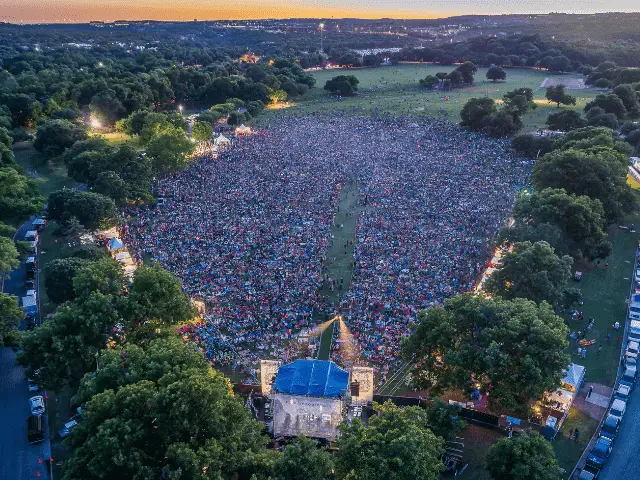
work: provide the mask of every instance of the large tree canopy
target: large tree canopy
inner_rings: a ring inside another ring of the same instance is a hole
[[[62,154],[65,150],[73,145],[77,141],[83,140],[87,138],[87,133],[84,127],[76,125],[69,121],[65,120],[49,120],[38,127],[34,143],[34,147],[39,151],[48,156],[52,157]]]
[[[547,440],[536,433],[530,431],[512,438],[502,438],[492,445],[486,457],[486,466],[492,480],[559,480],[565,477],[558,465],[553,448]]]
[[[578,259],[585,258],[589,260],[606,257],[611,249],[611,243],[605,231],[606,221],[601,201],[584,196],[569,195],[565,190],[548,188],[541,191],[520,195],[516,201],[513,212],[514,226],[502,230],[500,237],[511,242],[545,240],[560,254],[568,254]]]
[[[445,444],[427,428],[429,421],[426,411],[418,407],[407,407],[402,409],[388,402],[376,408],[378,415],[370,416],[368,426],[357,418],[350,424],[345,423],[340,426],[341,434],[337,442],[338,450],[336,454],[336,473],[338,478],[354,480],[437,480],[444,466],[440,458]]]
[[[74,217],[85,227],[90,229],[113,225],[117,216],[117,211],[114,201],[108,197],[94,192],[81,191],[65,189],[52,192],[49,196],[48,211],[50,219],[60,222],[67,222]]]
[[[533,169],[533,182],[536,189],[540,190],[548,187],[553,188],[564,188],[569,194],[584,195],[601,201],[608,221],[613,222],[619,219],[626,213],[632,211],[636,203],[630,187],[626,182],[627,169],[625,156],[610,148],[604,147],[595,147],[587,150],[576,150],[572,149],[552,152],[539,159]]]
[[[252,420],[240,402],[233,398],[228,380],[214,371],[201,368],[193,368],[187,370],[167,373],[156,381],[144,380],[122,387],[116,392],[109,390],[94,396],[85,406],[82,423],[75,429],[69,440],[70,446],[74,449],[64,474],[65,480],[126,478],[135,479],[179,478],[208,479],[236,479],[242,471],[250,470],[255,457],[266,445],[261,426]]]
[[[24,317],[24,311],[18,306],[18,297],[0,292],[0,346],[7,346],[15,340],[15,332],[16,334],[20,322]]]
[[[539,241],[535,243],[528,242],[518,243],[513,246],[513,251],[507,253],[501,260],[500,264],[490,277],[486,284],[486,289],[489,293],[500,296],[506,299],[524,298],[538,302],[546,301],[557,308],[561,306],[571,307],[580,300],[580,293],[575,289],[568,288],[567,283],[571,276],[572,257],[565,255],[560,258],[546,241]]]
[[[571,360],[565,352],[568,330],[561,318],[556,316],[551,306],[545,302],[537,305],[532,301],[518,298],[513,300],[491,299],[467,294],[455,297],[446,301],[444,307],[432,307],[419,313],[417,330],[403,343],[402,356],[416,363],[413,372],[415,383],[421,387],[444,387],[473,388],[478,383],[488,392],[489,400],[511,409],[526,409],[530,400],[540,398],[544,392],[552,390],[558,386],[563,371]]]

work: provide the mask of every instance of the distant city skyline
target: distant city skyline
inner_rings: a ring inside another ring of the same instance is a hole
[[[505,0],[435,0],[427,2],[420,0],[360,0],[319,2],[315,0],[287,0],[279,2],[272,0],[245,0],[241,2],[231,2],[227,0],[191,0],[185,3],[168,0],[0,0],[0,20],[15,23],[53,23],[126,20],[166,20],[189,21],[194,19],[203,20],[238,20],[276,18],[402,18],[406,19],[435,18],[473,14],[520,14],[527,13],[538,14],[554,12],[569,13],[637,12],[640,8],[637,0],[611,0],[605,3],[599,0],[568,0],[560,3],[554,0],[540,0],[534,3],[525,2],[515,3]]]

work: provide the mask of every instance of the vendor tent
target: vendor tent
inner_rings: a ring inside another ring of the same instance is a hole
[[[214,140],[214,144],[217,146],[221,146],[230,144],[230,140],[228,138],[221,134]]]
[[[568,390],[572,392],[578,391],[582,382],[584,378],[585,372],[585,367],[580,365],[574,364],[572,363],[566,371],[564,376],[561,381],[563,387]]]
[[[123,248],[124,246],[123,242],[118,238],[113,238],[109,243],[109,249],[112,250],[118,250]]]
[[[236,134],[247,134],[251,133],[251,128],[246,126],[243,124],[241,125],[235,129]]]

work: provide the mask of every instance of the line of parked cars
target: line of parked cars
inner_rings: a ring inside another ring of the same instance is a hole
[[[638,357],[640,353],[640,294],[635,292],[631,295],[629,307],[630,328],[627,340],[627,346],[622,359],[623,373],[618,383],[604,420],[600,428],[599,436],[587,458],[586,465],[579,476],[579,480],[592,480],[598,477],[601,470],[606,463],[613,448],[614,443],[627,408],[627,403],[635,386],[637,371]],[[634,277],[634,282],[638,281]]]
[[[45,399],[43,395],[39,394],[29,398],[29,403],[31,414],[27,420],[27,430],[28,442],[31,444],[38,443],[44,440],[44,414],[46,410]],[[27,379],[28,385],[28,389],[30,393],[39,393],[40,389],[36,379],[30,378]],[[34,372],[37,378],[39,371]]]

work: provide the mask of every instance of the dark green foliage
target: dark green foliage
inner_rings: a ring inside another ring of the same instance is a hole
[[[581,117],[580,113],[573,110],[565,110],[553,113],[548,116],[546,123],[551,130],[568,131],[587,126],[587,122]]]
[[[76,142],[87,138],[87,134],[86,129],[82,126],[75,125],[67,120],[49,120],[39,126],[36,135],[34,146],[40,152],[49,157],[57,156],[63,153]]]
[[[505,255],[497,269],[492,274],[486,284],[486,291],[509,300],[516,298],[525,298],[539,303],[545,301],[557,308],[562,307],[574,307],[568,302],[575,300],[576,296],[573,291],[569,292],[568,282],[572,276],[571,267],[574,260],[568,255],[558,256],[550,245],[546,241],[515,243],[513,250]]]
[[[451,387],[469,389],[480,383],[483,391],[491,390],[490,401],[499,403],[502,407],[526,412],[529,407],[529,401],[540,398],[543,393],[557,388],[564,370],[570,361],[570,357],[566,353],[568,329],[561,318],[556,316],[551,306],[545,302],[538,305],[531,301],[519,298],[513,300],[491,299],[469,294],[455,296],[446,301],[444,307],[432,307],[419,313],[416,331],[402,345],[402,356],[417,363],[413,371],[413,382],[420,388],[433,388],[437,390]]]
[[[560,84],[555,86],[549,87],[547,88],[545,96],[549,102],[556,103],[559,109],[560,104],[569,105],[576,105],[576,98],[566,93],[564,85]]]
[[[495,82],[499,80],[505,80],[507,76],[507,75],[504,69],[500,67],[496,66],[492,66],[487,70],[486,77],[486,78]]]
[[[112,199],[98,193],[72,190],[60,190],[50,194],[48,202],[48,211],[50,219],[60,222],[67,222],[74,216],[85,228],[90,229],[112,225],[116,222],[117,212],[116,207]]]
[[[55,303],[61,303],[72,300],[76,297],[73,285],[73,280],[80,269],[87,265],[88,261],[81,258],[72,258],[58,259],[53,260],[47,264],[44,270],[45,288],[48,298]]]
[[[558,465],[553,447],[546,439],[534,432],[528,431],[521,435],[498,440],[489,450],[486,460],[486,467],[492,480],[561,480],[565,476]]]
[[[343,96],[347,96],[352,95],[356,92],[358,88],[359,80],[353,75],[338,75],[327,81],[323,89],[335,94],[339,94]]]

